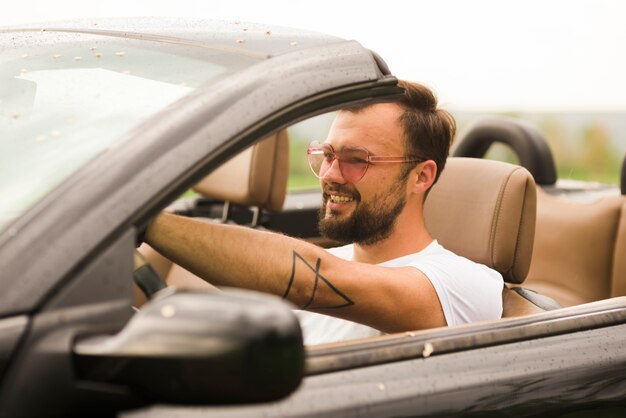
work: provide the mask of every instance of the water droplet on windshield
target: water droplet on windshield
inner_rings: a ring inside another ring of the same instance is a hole
[[[98,53],[95,54],[95,57],[98,58],[102,58],[103,54],[98,52]]]
[[[20,74],[23,74],[28,72],[29,71],[25,68],[23,68],[20,70]]]
[[[272,34],[271,31],[266,31],[265,34],[266,35],[270,36]]]
[[[239,44],[241,44],[245,43],[245,40],[244,39],[238,39],[235,41]]]
[[[379,383],[378,385],[378,389],[381,391],[385,391],[385,385],[383,383]]]
[[[126,75],[132,74],[131,73],[131,71],[127,70],[122,71],[122,73]]]
[[[59,54],[54,54],[53,57],[54,58],[56,59],[61,57],[61,55]]]
[[[46,140],[48,138],[44,135],[39,135],[38,137],[37,135],[36,141],[38,142],[42,142]]]
[[[94,51],[98,48],[94,46],[93,46],[89,48],[90,51]]]
[[[432,344],[427,342],[426,344],[425,342],[424,348],[422,354],[424,358],[426,358],[430,356],[433,353],[434,349],[433,345]]]
[[[121,57],[125,56],[125,52],[121,51],[117,52],[114,54],[119,57]]]
[[[51,136],[55,138],[60,136],[61,134],[61,132],[57,130],[52,130],[50,133]]]
[[[298,42],[297,44],[297,41],[293,41],[288,44],[291,46],[297,46]]]
[[[26,58],[30,55],[27,54],[24,54],[20,57],[25,58]]]
[[[75,61],[79,61],[83,58],[80,56],[75,56],[74,59]]]
[[[21,116],[22,115],[18,112],[14,113],[12,115],[13,120],[14,119],[19,119]]]

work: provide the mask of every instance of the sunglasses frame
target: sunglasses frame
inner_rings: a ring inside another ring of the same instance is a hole
[[[365,175],[370,165],[380,163],[405,163],[422,162],[426,160],[418,157],[406,156],[372,156],[367,149],[360,147],[350,149],[362,151],[368,156],[362,161],[366,165],[361,174],[357,178],[353,175],[346,176],[344,169],[344,164],[352,165],[351,162],[341,158],[343,150],[337,151],[329,144],[322,144],[317,141],[313,141],[308,147],[307,152],[309,165],[315,176],[319,178],[323,177],[336,159],[339,163],[339,169],[343,177],[351,183],[355,183],[361,180]],[[323,162],[320,164],[319,173],[315,170],[313,162],[313,156],[326,155],[329,150],[333,157],[328,164],[328,169],[321,174]]]

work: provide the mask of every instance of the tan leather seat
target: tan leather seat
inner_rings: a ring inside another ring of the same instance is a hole
[[[229,203],[255,208],[257,216],[260,209],[275,212],[281,211],[285,198],[287,189],[289,142],[286,130],[282,130],[275,134],[268,137],[242,152],[218,168],[198,183],[194,188],[201,195],[225,202],[225,213],[221,220],[213,220],[227,222]],[[161,277],[165,279],[168,285],[177,287],[198,288],[213,287],[188,271],[164,258],[150,247],[144,244],[140,250]],[[252,219],[252,226],[256,226],[256,220]]]
[[[501,273],[508,283],[522,283],[526,277],[530,264],[535,227],[536,199],[536,188],[533,178],[527,170],[519,166],[495,161],[467,158],[449,158],[438,183],[434,186],[425,202],[425,214],[426,226],[431,233],[443,246],[456,253],[495,269]]]
[[[590,203],[579,203],[552,196],[539,189],[537,199],[537,224],[531,266],[525,286],[553,298],[564,306],[574,305],[626,294],[626,159],[622,162],[621,183],[622,196],[615,196]],[[521,163],[530,170],[538,184],[544,186],[554,185],[557,179],[555,165],[547,140],[539,130],[523,121],[509,118],[489,118],[476,121],[459,140],[455,155],[482,158],[493,143],[502,143],[512,148]]]
[[[626,195],[622,195],[623,202],[621,208],[619,222],[617,228],[617,236],[615,242],[613,261],[613,267],[611,283],[611,297],[626,296]],[[622,193],[626,192],[626,183],[624,181],[626,170],[626,162],[625,160],[622,171]]]
[[[270,211],[277,212],[281,210],[286,196],[288,172],[288,139],[287,132],[283,130],[263,140],[239,154],[214,171],[198,183],[194,188],[200,194],[208,197],[250,207],[256,207]]]
[[[575,202],[552,196],[539,189],[538,196],[537,229],[530,271],[525,286],[556,299],[562,306],[570,306],[599,300],[615,296],[626,296],[626,196],[617,196],[607,197],[591,203]]]
[[[443,246],[458,254],[488,266],[500,272],[509,284],[519,284],[524,281],[530,267],[535,228],[536,204],[536,188],[533,178],[527,170],[519,166],[495,161],[470,158],[449,158],[438,183],[434,186],[425,202],[425,219],[427,229]],[[505,308],[504,316],[515,316],[544,311],[513,292],[509,292],[505,286],[503,293]]]

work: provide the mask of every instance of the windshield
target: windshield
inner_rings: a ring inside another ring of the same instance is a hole
[[[250,57],[193,45],[174,45],[160,42],[75,33],[0,32],[0,60],[0,231],[90,160],[117,142],[128,131],[209,80],[249,65],[254,60]]]

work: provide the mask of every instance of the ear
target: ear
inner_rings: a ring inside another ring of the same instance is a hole
[[[437,167],[436,163],[432,160],[428,160],[418,164],[412,171],[411,176],[411,188],[414,193],[420,194],[424,194],[432,185],[435,180],[437,172]]]

